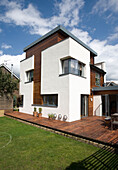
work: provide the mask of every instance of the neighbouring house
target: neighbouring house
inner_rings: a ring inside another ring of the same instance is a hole
[[[7,112],[12,112],[13,110],[13,98],[16,98],[16,101],[19,96],[19,89],[18,90],[15,90],[14,95],[15,96],[11,97],[9,95],[9,98],[4,95],[5,96],[0,96],[0,110],[4,110],[5,114]],[[19,80],[18,76],[14,73],[13,72],[12,68],[11,71],[5,64],[1,64],[0,66],[0,70],[1,69],[3,73],[8,74],[9,74],[14,78],[12,79]],[[18,84],[18,89],[19,87],[19,86]]]
[[[104,102],[104,98],[107,104],[108,100],[108,95],[113,93],[117,98],[118,90],[118,86],[113,86],[116,88],[106,90],[110,87],[104,87],[104,84],[106,81],[105,63],[103,62],[95,64],[94,60],[97,55],[97,53],[92,49],[72,34],[63,27],[59,26],[54,29],[23,49],[26,54],[26,58],[20,62],[20,80],[21,78],[20,87],[20,95],[22,95],[23,101],[23,105],[20,109],[20,112],[28,113],[29,114],[33,114],[34,107],[38,108],[42,108],[42,116],[47,118],[49,113],[54,113],[57,115],[57,119],[63,120],[66,118],[69,122],[73,121],[78,120],[85,116],[91,116],[96,115],[101,116],[105,114],[108,115],[108,105],[102,105],[102,102]]]

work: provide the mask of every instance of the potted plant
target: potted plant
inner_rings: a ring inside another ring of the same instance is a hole
[[[48,114],[48,118],[50,119],[54,119],[54,114]]]
[[[38,117],[42,117],[42,108],[39,108],[39,110]]]
[[[35,106],[34,109],[33,116],[36,117],[37,117],[38,111],[37,113],[37,108]]]

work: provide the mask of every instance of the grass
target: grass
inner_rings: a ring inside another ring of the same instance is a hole
[[[70,169],[76,169],[76,167],[78,167],[84,169],[83,166],[83,162],[81,165],[81,163],[93,154],[94,154],[100,150],[96,147],[79,142],[72,139],[66,138],[62,136],[40,129],[36,127],[31,126],[6,117],[2,117],[4,118],[0,118],[0,169],[4,170],[8,169],[9,170],[19,170],[24,169],[22,170],[29,169],[33,170],[38,169],[44,169],[48,170],[59,169]],[[10,137],[12,137],[11,141],[9,144]],[[73,164],[77,162],[77,165]]]

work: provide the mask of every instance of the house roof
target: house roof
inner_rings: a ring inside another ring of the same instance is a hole
[[[69,37],[70,37],[80,44],[95,55],[96,57],[97,55],[97,53],[87,45],[84,43],[79,39],[67,30],[65,29],[66,28],[60,25],[58,26],[43,36],[32,43],[31,44],[24,48],[24,52],[28,51],[27,50],[35,45],[45,39],[58,31],[61,31],[62,32]]]
[[[114,82],[106,82],[106,86],[118,86],[118,84],[117,84]]]
[[[0,65],[0,68],[3,67],[9,72],[12,74],[12,72],[4,63]],[[17,79],[19,80],[19,77],[14,73],[13,72],[13,76]]]
[[[94,65],[90,64],[90,67],[97,71],[101,73],[106,74],[106,72],[98,67]]]
[[[112,86],[100,87],[96,87],[92,88],[93,93],[94,92],[101,91],[109,91],[118,90],[118,85],[116,86]]]

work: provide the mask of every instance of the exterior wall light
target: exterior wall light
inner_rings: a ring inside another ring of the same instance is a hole
[[[67,120],[67,116],[65,114],[63,117],[63,120]]]
[[[56,120],[57,115],[55,112],[54,117]]]
[[[60,113],[58,116],[59,121],[62,117],[62,115]]]

